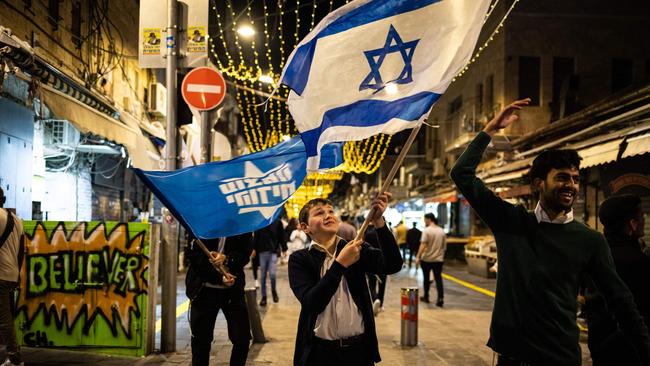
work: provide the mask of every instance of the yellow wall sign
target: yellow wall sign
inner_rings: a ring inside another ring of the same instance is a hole
[[[161,51],[161,28],[143,28],[143,55],[159,55]]]
[[[187,52],[190,53],[207,52],[207,41],[206,26],[189,26],[188,29],[188,33]]]

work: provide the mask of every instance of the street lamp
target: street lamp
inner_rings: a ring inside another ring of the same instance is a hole
[[[262,75],[258,78],[258,81],[264,83],[268,84],[272,84],[274,83],[274,79],[270,76],[266,74]]]
[[[250,38],[254,36],[256,33],[255,29],[253,28],[249,25],[242,25],[237,29],[237,33],[241,36],[246,38]]]

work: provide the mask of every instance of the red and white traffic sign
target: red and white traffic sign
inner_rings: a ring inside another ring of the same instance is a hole
[[[201,111],[213,109],[221,103],[225,97],[226,93],[226,84],[222,75],[215,69],[207,67],[198,67],[189,72],[183,80],[181,88],[183,98],[188,105]]]

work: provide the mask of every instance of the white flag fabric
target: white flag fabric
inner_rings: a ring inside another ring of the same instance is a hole
[[[291,89],[288,100],[289,109],[302,136],[308,155],[307,170],[318,169],[320,149],[329,142],[360,140],[379,133],[393,134],[404,129],[414,127],[424,119],[435,102],[446,89],[455,75],[466,65],[476,44],[490,0],[356,0],[330,13],[305,37],[291,54],[283,71],[282,82]]]

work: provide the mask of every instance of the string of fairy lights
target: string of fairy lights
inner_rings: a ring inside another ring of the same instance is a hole
[[[285,1],[261,0],[264,16],[255,18],[249,5],[244,9],[235,9],[232,0],[220,1],[212,0],[211,8],[216,27],[215,37],[210,38],[210,53],[217,67],[225,77],[244,88],[236,88],[236,101],[241,114],[244,136],[250,152],[254,152],[266,149],[298,133],[292,120],[285,101],[289,93],[288,88],[278,83],[286,61],[287,40],[293,38],[293,50],[299,43],[301,38],[313,29],[318,19],[318,0],[307,1],[303,0]],[[328,176],[309,175],[302,185],[287,204],[287,211],[291,215],[296,204],[300,206],[308,199],[327,196],[332,191],[334,184],[345,173],[359,173],[372,174],[379,168],[386,154],[391,141],[391,135],[379,134],[361,141],[347,142],[343,150],[344,163]],[[514,0],[491,34],[452,81],[462,76],[496,37],[519,0]],[[351,0],[329,0],[327,13],[342,5],[348,4]],[[263,98],[253,92],[255,90],[276,94],[281,99]],[[284,20],[295,16],[293,34],[289,33]],[[487,21],[497,6],[499,0],[494,0],[484,20]],[[263,36],[255,38],[255,27],[263,26]],[[310,13],[309,23],[300,17]],[[274,55],[272,46],[280,46]],[[264,48],[263,53],[257,49],[261,44]],[[276,21],[271,25],[271,18]],[[308,10],[300,10],[310,6]]]

